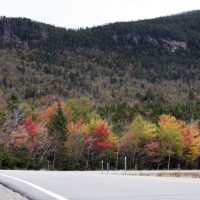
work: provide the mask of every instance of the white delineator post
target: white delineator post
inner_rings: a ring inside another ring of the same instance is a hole
[[[127,165],[127,157],[125,155],[125,173],[126,175]]]
[[[109,163],[107,163],[107,175],[108,173],[109,167]]]
[[[104,168],[103,167],[103,162],[104,164],[103,160],[101,161],[102,167],[102,175],[103,173]]]

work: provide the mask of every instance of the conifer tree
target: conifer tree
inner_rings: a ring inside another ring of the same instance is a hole
[[[66,140],[67,136],[67,120],[65,115],[62,109],[60,102],[59,101],[57,110],[56,112],[54,116],[53,115],[52,124],[52,128],[54,132],[56,132],[58,138],[63,142]]]
[[[50,132],[53,137],[54,142],[55,146],[53,160],[53,168],[55,168],[56,162],[59,163],[59,167],[61,165],[60,163],[63,159],[64,154],[65,150],[64,145],[67,138],[67,120],[65,115],[62,109],[61,104],[59,101],[57,110],[55,114],[52,118],[51,126],[50,128]]]

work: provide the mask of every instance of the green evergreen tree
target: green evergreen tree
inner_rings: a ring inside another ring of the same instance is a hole
[[[56,166],[62,166],[62,164],[60,164],[64,161],[65,153],[65,147],[64,145],[67,138],[67,119],[62,109],[60,102],[59,101],[57,110],[56,112],[52,119],[52,126],[50,129],[50,133],[52,134],[55,146],[54,149],[53,163],[53,167],[55,170]]]
[[[52,131],[56,132],[58,138],[63,142],[67,139],[67,120],[65,115],[62,109],[60,102],[59,101],[57,110],[56,112],[54,116],[53,115],[52,124],[52,129],[53,129]]]
[[[17,108],[18,105],[20,101],[20,99],[17,93],[15,91],[11,93],[7,100],[7,105],[8,109],[12,111]]]

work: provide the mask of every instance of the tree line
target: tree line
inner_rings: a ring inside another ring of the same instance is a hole
[[[110,112],[106,109],[96,107],[94,103],[89,99],[85,97],[78,99],[66,99],[55,96],[45,96],[38,100],[33,102],[26,102],[20,99],[14,91],[6,100],[1,99],[0,114],[0,167],[6,169],[30,169],[75,170],[91,170],[100,169],[102,160],[109,165],[111,169],[122,169],[124,166],[124,157],[127,157],[127,169],[173,169],[179,167],[186,169],[200,168],[199,157],[200,159],[200,132],[198,124],[198,120],[185,121],[167,113],[163,113],[153,119],[148,115],[144,115],[135,108],[131,113],[127,113],[126,108],[126,104],[116,107],[116,113]]]

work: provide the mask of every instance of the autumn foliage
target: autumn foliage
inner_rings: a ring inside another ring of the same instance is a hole
[[[88,99],[72,100],[65,101],[51,98],[51,103],[45,104],[48,98],[42,99],[41,106],[36,110],[32,110],[31,107],[25,104],[18,106],[18,102],[13,100],[15,102],[9,101],[10,110],[10,116],[2,120],[3,125],[0,130],[0,136],[1,144],[6,151],[16,157],[19,161],[20,165],[14,167],[38,168],[67,169],[97,169],[102,159],[110,163],[113,169],[122,168],[123,164],[124,156],[127,156],[128,166],[131,169],[138,167],[143,169],[174,168],[181,164],[186,168],[198,167],[200,156],[200,134],[199,127],[197,122],[187,123],[178,119],[171,115],[164,114],[160,116],[156,123],[140,115],[134,114],[129,120],[122,129],[116,131],[117,125],[111,123],[100,116]],[[24,155],[22,160],[19,155]]]
[[[109,141],[109,136],[112,134],[107,125],[103,123],[99,123],[101,124],[97,124],[94,130],[95,145],[97,149],[97,150],[102,151],[107,149],[111,149],[113,146],[113,145],[111,141]]]
[[[25,130],[26,130],[30,137],[32,137],[32,138],[37,136],[38,132],[38,124],[32,120],[32,117],[28,117],[25,122],[24,125]]]

